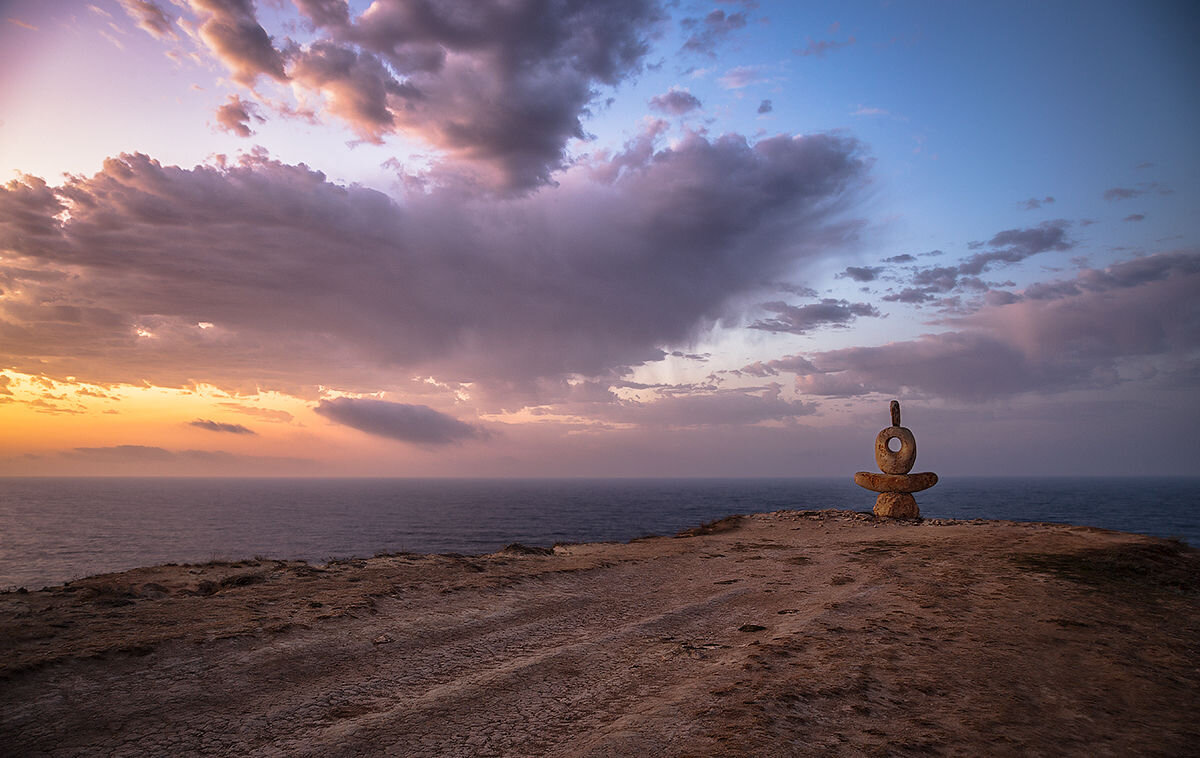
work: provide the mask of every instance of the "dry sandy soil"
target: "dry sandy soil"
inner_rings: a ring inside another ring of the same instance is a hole
[[[1200,739],[1200,554],[1176,542],[1085,528],[1000,522],[891,521],[845,512],[781,512],[721,521],[678,537],[504,552],[474,557],[403,554],[319,566],[264,560],[148,568],[76,581],[63,588],[0,595],[0,749],[6,755],[518,756],[1061,755],[1111,756],[1198,755]]]

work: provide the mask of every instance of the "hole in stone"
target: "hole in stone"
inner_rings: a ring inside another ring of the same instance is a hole
[[[892,452],[899,452],[902,447],[902,441],[897,437],[893,437],[888,439],[887,445],[888,449]]]

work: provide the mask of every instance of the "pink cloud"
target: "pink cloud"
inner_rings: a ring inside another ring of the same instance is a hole
[[[732,134],[712,141],[694,134],[668,150],[632,144],[628,153],[569,171],[561,187],[503,203],[446,189],[412,193],[398,202],[370,189],[333,185],[319,172],[250,155],[236,164],[181,169],[136,154],[108,160],[94,177],[73,176],[57,188],[31,177],[0,189],[0,285],[22,294],[0,300],[0,361],[35,373],[176,386],[203,381],[230,388],[274,388],[310,396],[318,383],[368,391],[404,384],[415,374],[496,387],[496,395],[546,379],[552,386],[568,375],[617,377],[630,366],[656,360],[736,310],[742,296],[824,250],[828,232],[865,178],[856,142],[836,136],[775,137],[752,144]]]
[[[1084,270],[1074,280],[1031,287],[1024,297],[996,299],[973,314],[948,321],[956,330],[874,347],[855,347],[807,355],[820,372],[798,376],[796,386],[803,393],[821,395],[857,395],[872,392],[891,394],[914,393],[929,397],[971,401],[1031,393],[1043,394],[1116,385],[1153,375],[1166,382],[1173,375],[1186,376],[1193,371],[1200,345],[1200,309],[1195,307],[1195,293],[1200,287],[1200,254],[1174,253],[1135,259],[1101,270]]]

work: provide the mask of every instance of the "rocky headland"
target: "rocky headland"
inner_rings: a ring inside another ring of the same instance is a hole
[[[154,567],[89,578],[41,591],[0,593],[0,741],[6,755],[473,756],[1196,755],[1200,729],[1200,554],[1179,542],[1080,527],[988,521],[890,520],[859,513],[822,511],[732,517],[670,538],[540,548],[517,546],[486,556],[396,554],[320,565],[268,560]]]

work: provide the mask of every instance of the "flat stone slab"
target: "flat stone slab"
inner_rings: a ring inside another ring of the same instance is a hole
[[[938,481],[938,476],[932,472],[925,472],[913,474],[889,474],[866,472],[859,471],[854,476],[854,482],[859,486],[874,492],[882,493],[889,492],[910,493],[922,491],[935,485]]]

